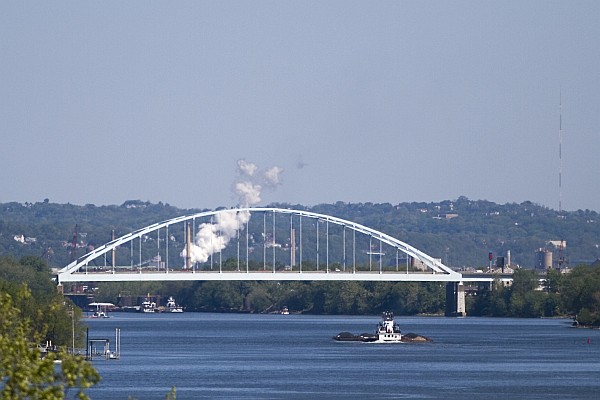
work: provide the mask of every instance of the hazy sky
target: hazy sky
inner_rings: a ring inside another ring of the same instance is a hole
[[[237,205],[234,183],[240,180],[237,160],[244,159],[262,168],[282,167],[282,183],[274,189],[263,187],[260,204],[283,202],[311,205],[333,202],[399,202],[453,200],[462,195],[501,203],[529,201],[559,209],[559,97],[562,90],[563,161],[562,209],[600,209],[600,1],[162,1],[5,1],[0,2],[0,202],[19,201],[83,204],[119,204],[132,199],[167,203],[179,207],[208,208]]]

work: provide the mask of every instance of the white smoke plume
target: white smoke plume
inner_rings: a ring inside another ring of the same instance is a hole
[[[217,253],[224,249],[232,238],[236,237],[237,232],[243,228],[250,218],[250,213],[246,211],[240,212],[228,211],[216,214],[214,223],[204,223],[200,225],[199,230],[195,237],[195,241],[190,245],[190,255],[192,263],[202,263],[207,261],[211,254]],[[185,248],[181,255],[186,256]]]
[[[247,181],[237,182],[235,185],[235,191],[239,198],[239,205],[243,207],[248,207],[257,204],[261,201],[260,193],[262,188],[261,185],[255,184],[251,182]]]
[[[281,184],[281,175],[283,171],[283,168],[276,166],[270,168],[265,171],[264,176],[266,181],[269,186],[273,187],[277,186]]]
[[[215,220],[211,223],[202,223],[190,248],[191,263],[202,263],[207,261],[212,254],[219,252],[225,248],[231,239],[235,238],[237,234],[249,221],[251,214],[247,211],[225,211],[215,215]],[[284,169],[276,166],[266,169],[261,178],[257,173],[259,167],[255,164],[242,159],[237,161],[239,174],[244,178],[234,184],[234,191],[238,198],[238,207],[250,207],[260,203],[262,186],[260,183],[261,179],[264,184],[272,188],[281,184],[281,175]],[[186,257],[186,250],[184,249],[181,256]]]
[[[240,159],[239,161],[238,159],[238,168],[239,172],[250,177],[254,175],[258,168],[259,167],[255,164],[250,162],[248,162],[244,159]]]

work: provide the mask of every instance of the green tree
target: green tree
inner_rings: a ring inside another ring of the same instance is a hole
[[[72,324],[75,324],[75,340],[78,345],[83,344],[84,325],[81,319],[81,310],[74,306],[70,301],[59,294],[51,280],[50,272],[44,261],[39,258],[27,256],[18,261],[10,257],[0,257],[0,293],[11,294],[13,301],[13,305],[20,310],[22,317],[28,319],[30,325],[35,331],[44,333],[43,341],[51,341],[54,345],[62,346],[72,343]],[[19,296],[24,282],[32,295],[27,297]]]
[[[555,269],[549,269],[546,274],[545,283],[545,288],[546,292],[551,293],[559,293],[564,280],[563,278],[563,274],[559,271]]]
[[[244,298],[250,291],[245,282],[225,281],[222,282],[212,281],[203,282],[201,286],[197,286],[192,296],[192,308],[207,311],[238,311],[243,309]]]
[[[469,315],[478,316],[491,316],[502,317],[508,314],[507,298],[509,297],[509,291],[504,286],[500,280],[496,279],[491,285],[491,287],[484,287],[480,289],[477,298],[472,302],[469,301],[469,308],[467,311]]]
[[[332,282],[329,286],[326,297],[326,308],[329,313],[342,314],[363,314],[369,311],[369,303],[370,293],[364,286],[357,282],[345,281],[347,282]]]
[[[553,293],[549,293],[545,298],[543,304],[543,313],[544,317],[552,317],[559,316],[563,314],[562,303],[561,295]]]
[[[275,302],[272,297],[266,285],[258,285],[253,285],[251,290],[247,297],[246,304],[250,311],[263,312],[267,311],[273,308]]]
[[[283,295],[281,302],[281,305],[285,305],[289,307],[290,310],[299,311],[307,311],[313,309],[312,285],[306,282],[299,281],[297,282],[289,282],[288,288]]]
[[[565,306],[567,312],[577,316],[579,322],[584,325],[592,325],[596,326],[600,325],[600,266],[592,267],[582,266],[578,266],[565,276],[563,286],[561,293]]]
[[[100,377],[91,364],[80,357],[69,354],[63,350],[57,353],[48,353],[46,357],[41,357],[41,353],[37,345],[44,338],[44,333],[32,327],[28,318],[24,317],[19,309],[14,306],[12,296],[7,293],[0,293],[0,386],[2,399],[63,399],[69,390],[75,390],[77,399],[88,399],[84,390],[99,382]],[[23,304],[31,297],[31,293],[25,286],[17,293],[16,302]],[[61,360],[60,369],[55,369],[55,360]]]
[[[535,271],[530,269],[517,269],[513,275],[513,282],[510,288],[511,293],[514,295],[524,295],[529,292],[538,288],[538,278]]]

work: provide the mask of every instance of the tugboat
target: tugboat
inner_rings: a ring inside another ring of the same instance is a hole
[[[403,340],[400,328],[394,321],[392,312],[384,312],[382,316],[382,321],[378,324],[374,334],[368,333],[364,333],[359,335],[355,335],[349,332],[343,332],[333,337],[334,340],[341,341],[354,341],[378,343],[401,343],[409,340]]]
[[[167,306],[166,304],[167,310],[167,312],[174,313],[181,313],[183,312],[183,308],[182,307],[177,305],[173,297],[171,296],[170,296],[167,301]]]
[[[378,324],[376,332],[375,332],[378,337],[377,341],[385,343],[391,343],[402,342],[402,337],[400,328],[394,321],[392,312],[384,312],[382,317],[382,321]]]

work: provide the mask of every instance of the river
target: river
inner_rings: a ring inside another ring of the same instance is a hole
[[[442,317],[395,317],[404,333],[413,332],[432,338],[432,343],[382,344],[334,341],[331,337],[342,331],[357,333],[373,331],[380,318],[376,316],[327,316],[227,314],[198,313],[162,314],[111,313],[109,319],[89,319],[90,338],[110,338],[114,350],[115,327],[121,328],[121,358],[117,360],[93,360],[94,365],[102,377],[101,383],[87,392],[92,399],[163,399],[173,385],[177,389],[177,399],[480,399],[598,399],[600,395],[600,331],[570,328],[568,319],[446,318]]]

